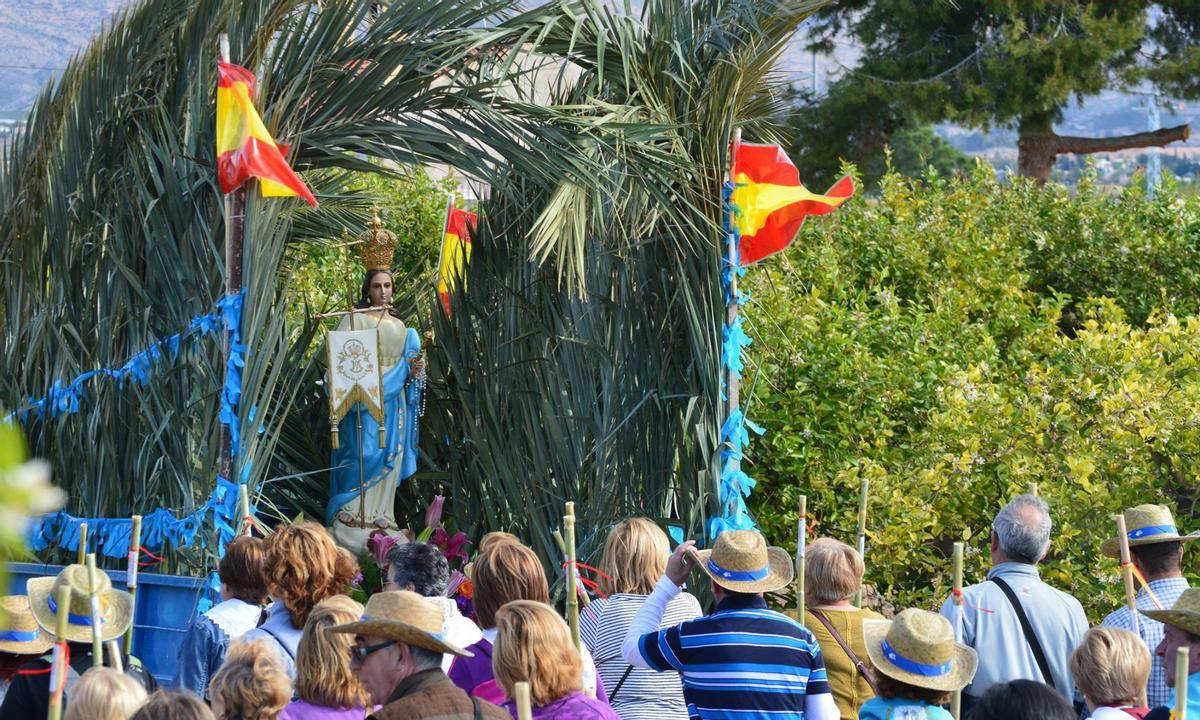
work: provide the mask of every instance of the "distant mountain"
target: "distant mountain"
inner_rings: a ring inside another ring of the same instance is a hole
[[[43,87],[54,76],[60,74],[70,58],[94,37],[115,11],[133,0],[0,0],[0,47],[5,48],[0,60],[0,112],[17,112],[27,110]]]

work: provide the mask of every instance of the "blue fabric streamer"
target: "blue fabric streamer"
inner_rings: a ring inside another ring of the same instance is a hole
[[[718,499],[723,515],[710,518],[707,525],[708,538],[713,539],[726,530],[758,529],[747,511],[745,499],[749,495],[757,482],[740,468],[744,448],[749,442],[748,428],[760,436],[765,432],[763,428],[745,418],[741,410],[735,408],[724,421],[720,431],[720,439],[726,447],[721,454],[722,469],[718,485]],[[727,181],[722,188],[722,216],[726,242],[732,241],[732,250],[722,247],[721,280],[726,304],[737,302],[740,306],[749,300],[749,294],[733,290],[734,278],[745,276],[746,268],[741,266],[739,252],[739,228],[730,219],[740,216],[741,210],[732,200],[735,184]],[[745,366],[742,351],[752,343],[751,338],[745,333],[740,316],[735,316],[733,322],[725,325],[722,335],[722,365],[729,374],[740,379]],[[725,372],[720,386],[723,401],[727,396]]]

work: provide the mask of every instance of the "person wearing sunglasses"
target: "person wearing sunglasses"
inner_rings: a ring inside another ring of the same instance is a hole
[[[471,653],[443,640],[443,612],[439,606],[412,591],[384,591],[370,597],[361,620],[330,627],[329,632],[354,634],[354,644],[350,648],[350,667],[370,696],[370,703],[384,706],[369,717],[375,720],[423,720],[429,718],[444,720],[509,720],[509,714],[504,710],[481,699],[472,697],[452,683],[441,668],[444,654],[470,658]]]

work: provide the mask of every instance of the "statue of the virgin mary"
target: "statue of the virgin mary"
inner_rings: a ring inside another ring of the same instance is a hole
[[[366,271],[354,312],[344,315],[336,330],[360,330],[377,329],[384,421],[383,433],[376,419],[368,412],[347,413],[338,424],[337,439],[332,455],[331,492],[325,520],[340,545],[360,551],[370,533],[376,530],[395,530],[394,499],[397,486],[416,471],[417,425],[421,387],[418,381],[424,370],[418,333],[405,325],[392,307],[393,279],[390,269],[396,244],[395,235],[384,229],[377,214],[367,231],[359,236],[361,253]]]

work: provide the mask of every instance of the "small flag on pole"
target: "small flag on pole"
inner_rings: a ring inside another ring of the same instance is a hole
[[[742,266],[747,266],[783,250],[792,242],[806,217],[832,212],[854,193],[852,177],[844,176],[824,195],[812,194],[800,181],[798,171],[780,146],[739,142],[736,146],[734,165],[734,187],[732,201],[738,207],[737,226],[739,233],[739,261]]]
[[[448,209],[442,248],[440,256],[437,288],[439,297],[447,314],[450,312],[449,292],[455,287],[463,275],[465,266],[471,257],[472,246],[470,234],[477,221],[477,215],[454,207],[452,199]]]
[[[264,125],[253,104],[254,75],[245,68],[218,60],[217,128],[218,179],[223,193],[230,193],[252,177],[259,177],[262,196],[270,197],[300,196],[313,206],[317,205],[316,199],[284,158],[288,146],[276,143]]]

